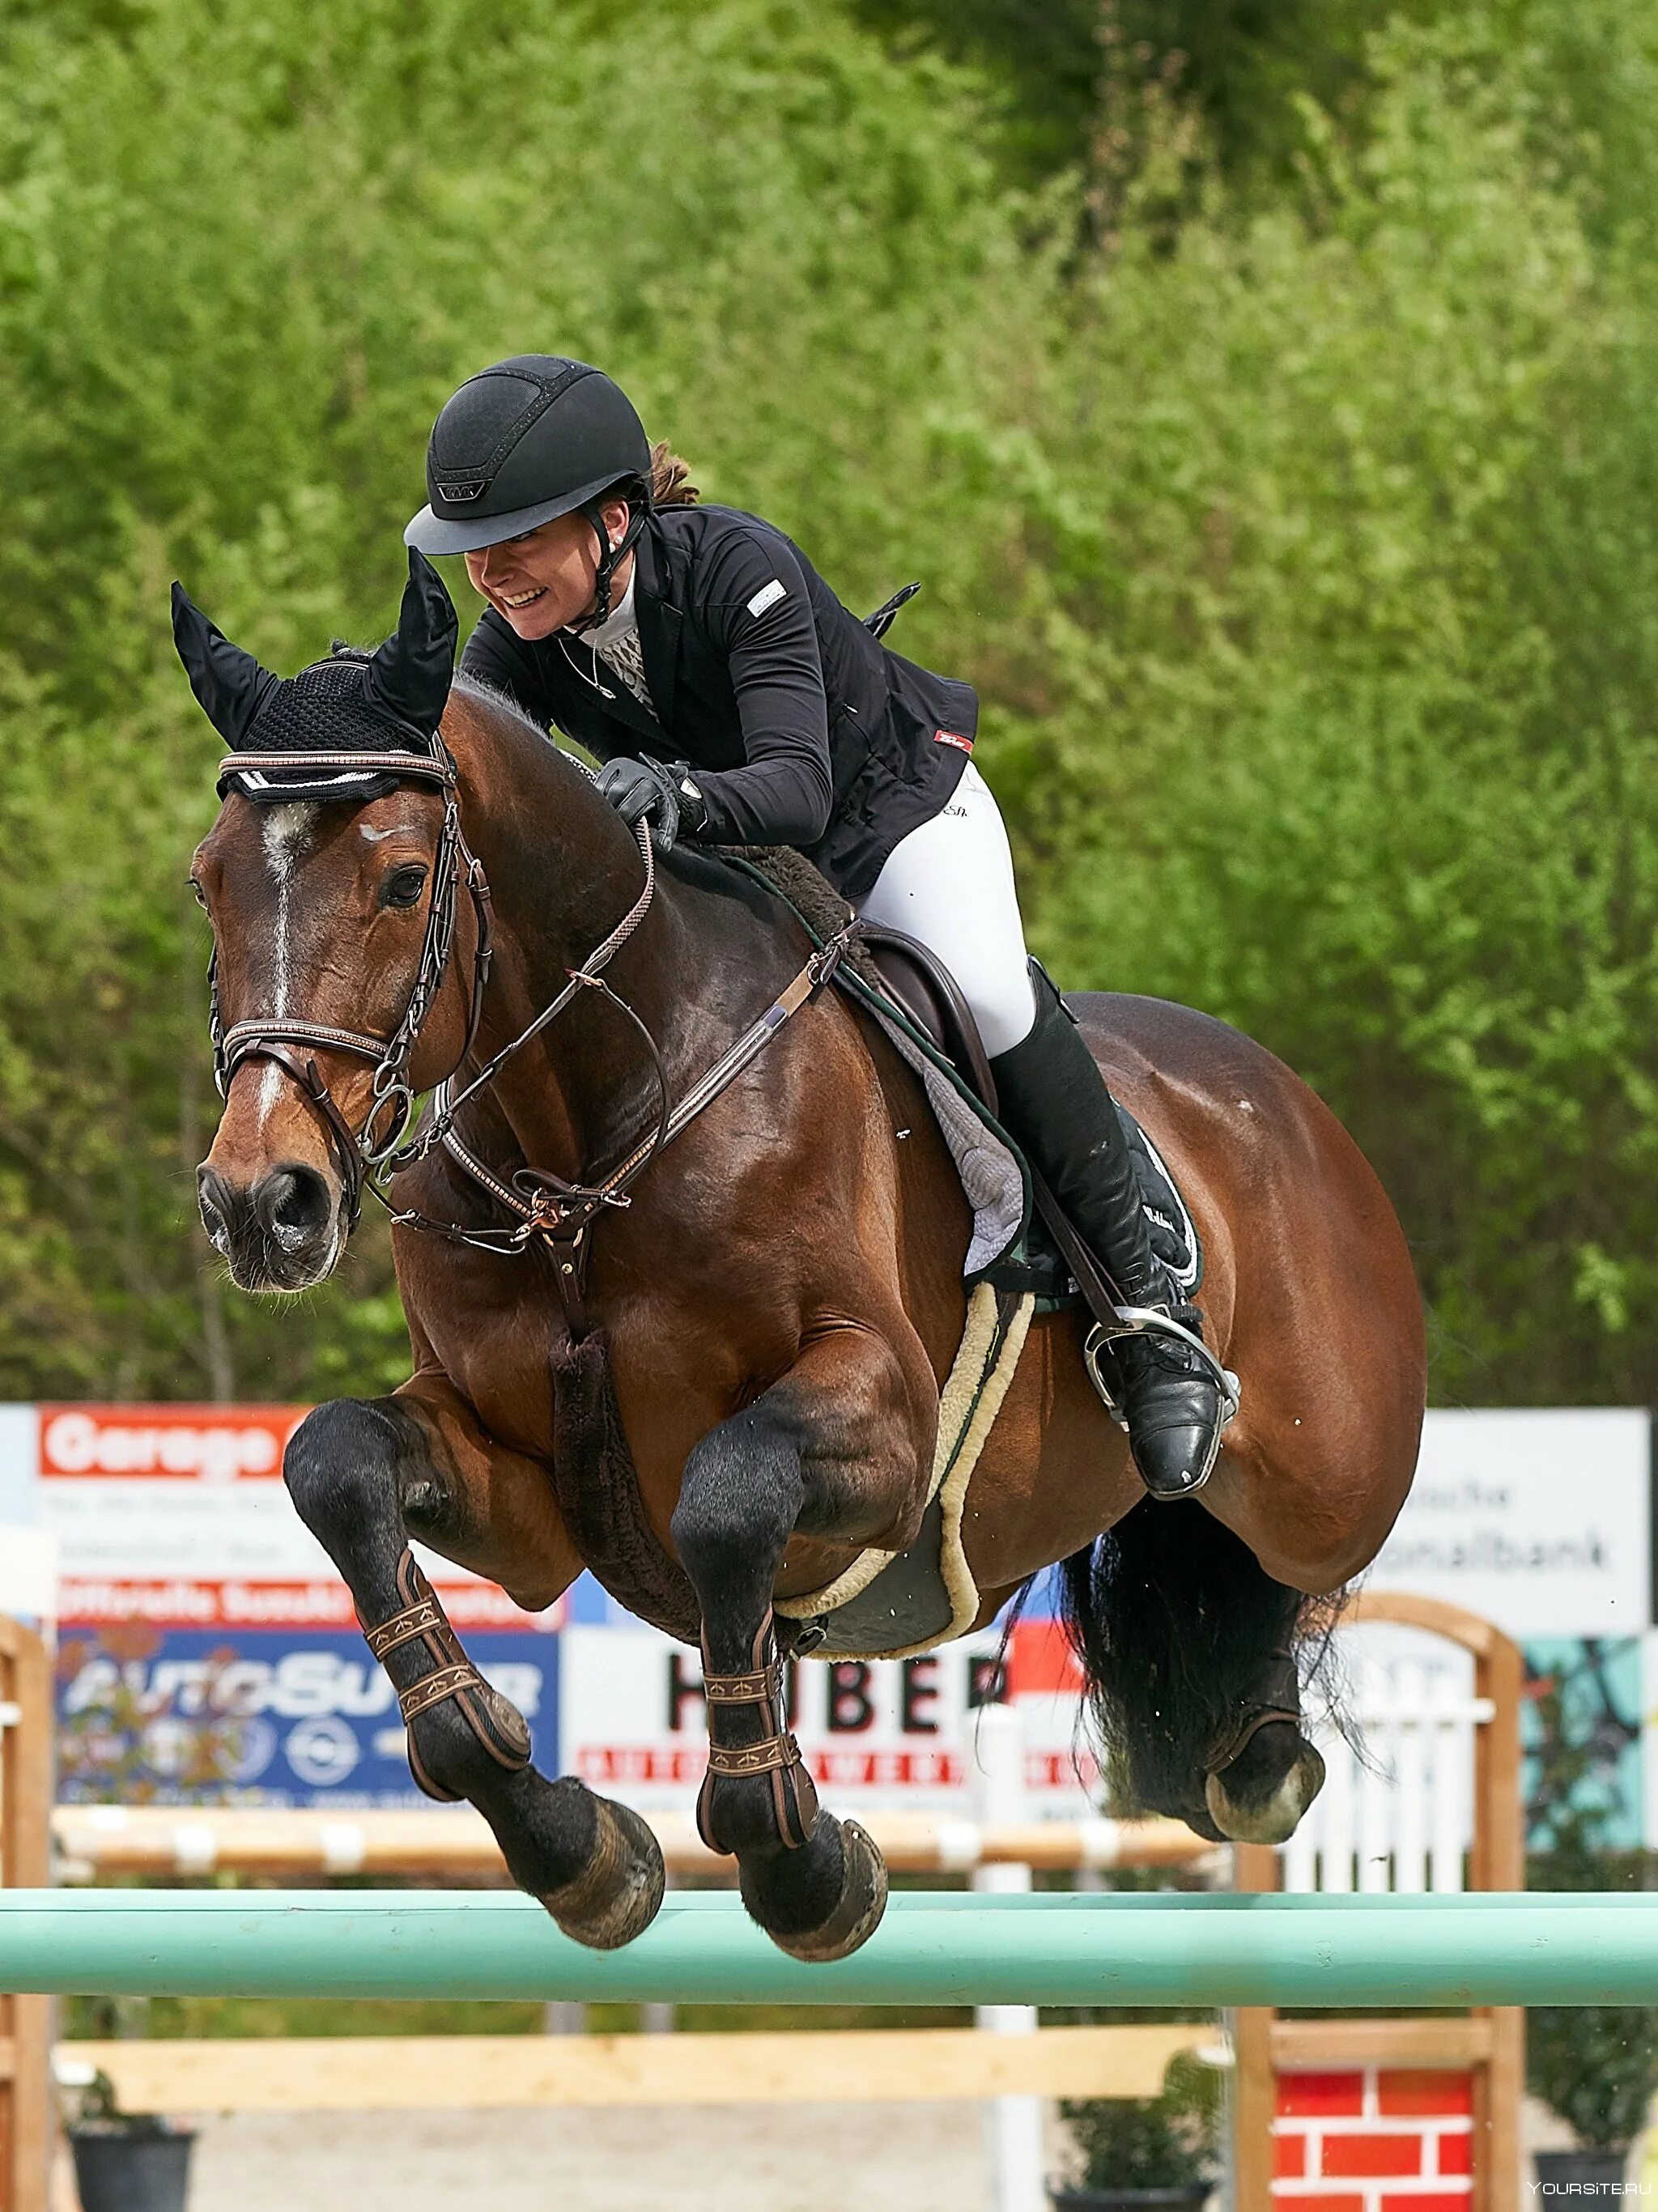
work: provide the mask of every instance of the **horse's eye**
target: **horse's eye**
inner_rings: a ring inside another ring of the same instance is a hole
[[[424,886],[427,871],[422,865],[409,865],[396,868],[387,878],[383,893],[383,903],[390,908],[410,908],[418,902]]]
[[[208,904],[200,882],[193,877],[187,878],[191,891],[197,903],[204,909]]]

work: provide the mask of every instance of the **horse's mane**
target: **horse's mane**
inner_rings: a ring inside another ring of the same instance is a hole
[[[844,925],[851,911],[847,901],[805,854],[792,847],[715,846],[705,849],[714,860],[743,861],[765,877],[820,938],[828,938]]]
[[[556,751],[562,750],[513,696],[464,671],[456,671],[451,690],[488,708],[497,710]]]

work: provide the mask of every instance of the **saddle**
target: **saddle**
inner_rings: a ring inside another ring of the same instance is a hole
[[[892,999],[946,1060],[993,1121],[999,1112],[994,1076],[972,1012],[953,976],[930,948],[902,932],[865,922],[859,939]],[[1044,1181],[1026,1158],[1035,1213],[1024,1256],[1008,1264],[1017,1280],[1008,1279],[1007,1288],[1029,1288],[1048,1297],[1079,1297],[1097,1322],[1114,1329],[1122,1299]],[[1152,1244],[1176,1285],[1188,1297],[1201,1277],[1201,1255],[1194,1226],[1168,1168],[1133,1116],[1115,1101],[1129,1142]],[[1003,1270],[992,1268],[990,1279],[999,1281]]]
[[[969,1087],[976,1099],[993,1117],[998,1110],[994,1078],[972,1012],[953,976],[929,948],[905,933],[865,922],[859,937],[893,997]]]

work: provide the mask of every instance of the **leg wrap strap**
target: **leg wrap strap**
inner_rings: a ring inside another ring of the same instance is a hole
[[[486,1686],[471,1662],[459,1662],[438,1669],[399,1695],[399,1703],[406,1725],[412,1723],[417,1717],[436,1705],[459,1695],[462,1692]]]
[[[382,1662],[388,1652],[418,1636],[429,1633],[440,1637],[447,1624],[440,1604],[434,1597],[420,1601],[378,1627],[363,1632],[372,1656]]]
[[[710,1744],[708,1756],[708,1771],[714,1775],[738,1777],[786,1769],[799,1764],[803,1756],[793,1732],[785,1732],[753,1745],[741,1747],[727,1747]]]
[[[766,1667],[756,1672],[729,1675],[705,1674],[704,1686],[706,1700],[709,1705],[772,1704],[780,1694],[781,1662],[774,1658]]]
[[[440,1802],[458,1802],[458,1793],[435,1783],[422,1765],[412,1732],[414,1720],[443,1702],[453,1699],[477,1742],[497,1765],[508,1771],[519,1771],[530,1764],[531,1747],[527,1725],[512,1703],[486,1682],[466,1655],[423,1571],[405,1549],[396,1572],[398,1593],[406,1601],[404,1610],[363,1634],[374,1657],[382,1662],[391,1652],[419,1640],[434,1667],[397,1693],[405,1726],[409,1729],[408,1754],[412,1776],[423,1792]]]
[[[714,1786],[717,1781],[769,1777],[778,1837],[786,1849],[799,1849],[810,1840],[817,1820],[818,1802],[813,1781],[793,1734],[786,1728],[782,1683],[783,1665],[776,1651],[772,1614],[768,1611],[753,1644],[751,1670],[734,1674],[716,1674],[710,1667],[706,1639],[703,1644],[704,1688],[709,1711],[710,1738],[708,1769],[697,1802],[697,1827],[702,1840],[712,1850],[724,1851],[712,1823]],[[722,1745],[712,1739],[716,1709],[757,1706],[771,1724],[771,1732],[756,1742],[738,1746]]]

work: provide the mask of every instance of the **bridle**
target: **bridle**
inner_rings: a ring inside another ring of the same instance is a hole
[[[785,1021],[830,980],[857,932],[855,917],[818,947],[782,993],[675,1105],[671,1103],[662,1055],[643,1020],[604,978],[603,970],[642,922],[655,896],[655,855],[648,821],[634,825],[645,878],[634,904],[544,1008],[459,1091],[455,1082],[477,1038],[494,949],[493,901],[485,871],[464,837],[454,760],[435,732],[426,752],[234,754],[220,764],[221,781],[244,772],[363,770],[432,784],[443,793],[443,810],[422,953],[403,1015],[389,1038],[276,1013],[245,1018],[224,1030],[218,1001],[216,949],[209,966],[210,1038],[220,1096],[244,1061],[263,1058],[289,1073],[319,1116],[341,1178],[348,1222],[355,1227],[365,1188],[386,1207],[392,1221],[488,1253],[509,1256],[543,1239],[554,1253],[558,1285],[573,1334],[585,1332],[584,1286],[590,1225],[604,1207],[629,1206],[628,1189],[666,1146],[762,1052]],[[471,1152],[454,1127],[461,1109],[493,1083],[507,1063],[587,989],[596,989],[629,1018],[647,1048],[659,1098],[653,1127],[601,1182],[584,1185],[528,1165],[501,1176]],[[410,1071],[419,1034],[441,987],[452,951],[461,883],[472,902],[477,928],[464,1042],[453,1067],[434,1089],[431,1113],[405,1142],[416,1099]],[[394,1175],[425,1158],[440,1145],[477,1186],[517,1219],[512,1228],[474,1228],[396,1206],[382,1188]],[[347,1052],[374,1063],[372,1103],[361,1132],[352,1131],[306,1045]]]
[[[235,754],[221,764],[221,778],[243,773],[336,769],[388,774],[436,786],[443,793],[443,816],[432,872],[429,903],[421,956],[403,1015],[389,1038],[279,1014],[260,1014],[223,1029],[219,1008],[216,949],[210,967],[210,1029],[216,1083],[222,1097],[242,1063],[257,1058],[275,1062],[294,1079],[321,1117],[341,1176],[349,1221],[355,1226],[365,1184],[396,1152],[414,1109],[410,1067],[416,1040],[442,983],[452,952],[462,879],[472,902],[477,928],[463,1061],[475,1042],[493,955],[492,898],[484,870],[467,844],[460,821],[456,765],[440,739],[434,734],[428,752]],[[297,1049],[309,1045],[348,1053],[374,1063],[372,1105],[361,1132],[352,1132],[313,1059]]]

